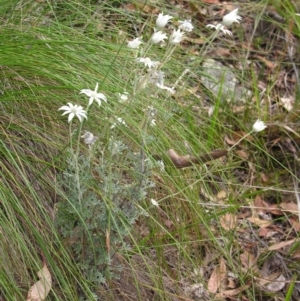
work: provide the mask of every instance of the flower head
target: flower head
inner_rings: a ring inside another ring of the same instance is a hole
[[[149,69],[157,65],[158,62],[154,61],[150,61],[152,60],[148,57],[146,58],[139,58],[138,57],[137,62],[144,63],[144,65],[148,67]]]
[[[85,118],[87,119],[86,111],[81,107],[83,106],[73,105],[72,103],[68,103],[68,105],[63,106],[57,110],[62,110],[66,111],[61,115],[64,115],[68,114],[68,122],[71,122],[74,117],[76,116],[79,120],[81,123],[83,120],[83,118]]]
[[[232,35],[232,32],[229,30],[225,29],[224,25],[220,23],[219,23],[216,25],[210,24],[206,25],[206,27],[211,28],[213,28],[217,30],[217,31],[221,31],[225,34]]]
[[[133,39],[134,40],[128,42],[127,47],[134,49],[138,48],[140,45],[141,44],[143,43],[141,39],[143,38],[141,37],[140,37]]]
[[[149,118],[150,117],[154,117],[155,116],[157,111],[154,107],[150,106],[149,105],[147,109],[148,113]]]
[[[80,93],[81,94],[83,93],[89,97],[89,102],[88,106],[92,105],[92,104],[94,100],[98,103],[99,106],[101,106],[101,99],[106,102],[107,102],[106,96],[102,93],[99,93],[97,92],[98,88],[98,83],[97,83],[94,91],[89,89],[82,89]]]
[[[156,126],[156,120],[155,119],[151,119],[150,124],[151,128],[152,127]]]
[[[154,199],[150,199],[150,201],[152,204],[153,205],[157,207],[159,206],[158,202]]]
[[[96,137],[91,133],[87,131],[80,137],[84,139],[85,144],[90,145],[92,145],[96,142],[97,138],[98,137]]]
[[[186,32],[190,32],[192,31],[194,27],[191,22],[191,20],[183,20],[185,21],[180,21],[178,22],[182,24],[179,26],[179,30],[180,28],[181,30]]]
[[[156,21],[156,27],[162,29],[160,28],[164,28],[167,24],[169,20],[173,18],[172,16],[167,15],[163,15],[163,13],[159,13],[159,15]]]
[[[258,132],[262,131],[266,128],[268,127],[264,124],[264,122],[258,119],[257,120],[254,124],[252,128],[253,133],[254,132]]]
[[[166,38],[167,40],[167,35],[161,31],[155,31],[151,37],[150,39],[151,43],[156,44],[161,42],[165,40]]]
[[[129,93],[125,91],[126,92],[121,93],[117,93],[117,97],[119,102],[121,103],[125,103],[128,99]]]
[[[182,33],[180,29],[175,30],[174,28],[173,32],[170,37],[169,41],[171,45],[175,45],[179,44],[182,40],[184,33],[183,31]]]
[[[120,117],[116,117],[116,122],[112,124],[111,129],[115,128],[117,125],[126,125],[125,121]]]
[[[235,9],[229,13],[224,16],[222,20],[222,24],[226,26],[228,26],[226,27],[233,25],[231,24],[235,22],[239,23],[239,22],[242,18],[242,17],[238,15],[238,9],[239,8]]]

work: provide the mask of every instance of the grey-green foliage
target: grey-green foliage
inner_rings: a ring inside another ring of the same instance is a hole
[[[61,191],[61,199],[57,205],[56,225],[66,244],[70,249],[76,262],[81,269],[85,277],[94,284],[105,282],[107,278],[117,276],[113,259],[115,253],[129,247],[125,240],[139,216],[146,213],[141,205],[147,194],[147,189],[154,185],[150,178],[151,170],[151,161],[145,158],[143,150],[135,153],[121,141],[112,139],[104,146],[99,144],[86,149],[78,156],[71,148],[67,155],[67,167],[61,174],[59,178],[59,184]]]

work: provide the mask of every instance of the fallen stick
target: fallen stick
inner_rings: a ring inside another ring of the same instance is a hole
[[[195,164],[202,164],[219,158],[223,156],[227,155],[228,151],[226,150],[215,150],[211,152],[203,154],[200,155],[196,157],[188,155],[183,156],[179,156],[173,149],[168,150],[168,152],[170,158],[173,163],[178,169],[186,167],[192,166]]]

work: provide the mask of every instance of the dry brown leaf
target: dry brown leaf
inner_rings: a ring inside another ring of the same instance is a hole
[[[225,291],[216,295],[216,299],[220,298],[229,297],[235,296],[239,294],[243,291],[250,287],[250,285],[245,285],[242,287],[238,287],[240,288]]]
[[[230,146],[234,145],[237,141],[235,141],[231,139],[226,135],[224,139],[226,143]]]
[[[210,51],[207,55],[209,56],[216,57],[216,56],[221,57],[228,57],[232,55],[232,51],[228,48],[217,47],[219,48],[215,48]]]
[[[267,67],[270,69],[273,69],[277,67],[278,65],[278,63],[274,62],[272,62],[268,60],[264,57],[259,55],[254,55],[253,57],[258,59],[262,61],[265,65]]]
[[[269,176],[264,173],[261,173],[260,176],[263,182],[265,183],[269,181]]]
[[[245,268],[252,268],[256,263],[256,259],[254,255],[250,253],[246,250],[240,255],[240,259],[242,264]]]
[[[237,150],[236,153],[241,159],[246,160],[249,158],[249,153],[244,150]]]
[[[28,292],[26,301],[41,301],[45,300],[51,288],[52,282],[52,278],[50,273],[46,265],[45,264],[41,270],[37,272],[37,276],[41,279],[35,283],[30,289]]]
[[[136,6],[135,5],[131,3],[126,3],[128,4],[124,4],[122,5],[122,9],[129,11],[136,11]]]
[[[278,232],[268,228],[260,228],[258,234],[260,237],[264,237],[269,238],[273,236],[278,233]]]
[[[300,249],[297,250],[293,253],[292,258],[296,259],[300,259]]]
[[[290,218],[289,216],[289,220],[293,228],[296,232],[299,232],[300,230],[300,223],[297,216],[297,219],[295,216],[291,216]]]
[[[286,203],[284,202],[279,205],[279,206],[286,211],[296,214],[298,214],[298,208],[297,204],[289,202],[290,203]]]
[[[174,223],[172,223],[174,222],[168,219],[167,218],[164,222],[165,226],[170,230],[172,228],[173,228]]]
[[[281,102],[283,106],[287,111],[291,111],[294,105],[295,100],[293,96],[288,96],[290,97],[284,97],[280,98]]]
[[[218,271],[219,270],[216,266],[212,273],[208,282],[208,291],[212,293],[216,293],[218,289],[218,288],[220,285],[220,281],[218,275],[219,274]]]
[[[212,273],[208,282],[208,291],[210,291],[212,293],[216,293],[220,286],[223,280],[225,279],[226,275],[226,266],[223,258],[221,257],[219,266],[215,267],[214,271]]]
[[[271,246],[271,247],[268,248],[268,250],[272,251],[281,249],[295,242],[296,241],[295,237],[294,239],[287,241],[281,242]]]
[[[242,140],[246,140],[252,142],[250,141],[254,141],[254,138],[248,133],[247,133],[243,131],[235,131],[231,133],[231,137],[225,136],[225,142],[229,145],[231,145],[236,144],[240,139],[242,143]]]
[[[226,191],[222,190],[217,193],[217,198],[218,200],[222,200],[226,199],[227,195]]]
[[[276,204],[272,204],[269,206],[270,210],[269,212],[274,215],[279,215],[279,216],[283,215],[283,213],[281,209],[280,210]]]
[[[203,45],[206,41],[205,39],[201,38],[192,38],[186,37],[184,41],[186,41],[196,44]]]
[[[220,262],[219,270],[220,274],[221,285],[223,283],[225,279],[227,274],[227,270],[225,262],[223,258],[224,257],[221,257]]]
[[[277,279],[270,283],[266,285],[266,286],[268,290],[273,292],[277,292],[283,289],[285,285],[286,278],[282,275],[280,275]]]
[[[256,212],[269,212],[268,207],[269,209],[269,204],[265,201],[258,195],[257,195],[254,201],[254,205],[256,210],[258,211]]]
[[[203,0],[203,3],[212,4],[220,4],[220,1],[218,0]]]
[[[244,140],[251,141],[249,142],[254,141],[254,138],[248,133],[244,131],[234,131],[231,135],[233,139],[237,141],[241,139],[242,138],[244,138]]]
[[[233,229],[236,228],[237,220],[237,216],[230,213],[227,213],[223,216],[221,216],[220,221],[221,226],[226,230],[228,230],[228,231]]]
[[[233,289],[235,289],[237,286],[236,282],[233,278],[229,277],[228,279],[228,283],[227,287]]]
[[[261,219],[257,217],[250,217],[248,218],[247,218],[250,222],[260,227],[267,227],[271,225],[272,223],[272,221],[264,220]]]

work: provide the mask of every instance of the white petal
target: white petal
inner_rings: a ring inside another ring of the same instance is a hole
[[[65,106],[60,107],[58,110],[70,110],[70,107],[65,105]]]
[[[72,122],[70,121],[74,118],[75,114],[74,113],[70,113],[68,118],[68,122]]]
[[[159,205],[157,201],[153,199],[150,200],[152,204],[153,205],[158,207]]]
[[[107,100],[106,96],[102,93],[97,93],[97,98],[101,99],[106,102],[107,102]]]
[[[84,89],[82,90],[81,90],[80,94],[82,94],[82,93],[88,96],[89,97],[90,97],[92,92],[95,92],[89,89]]]

